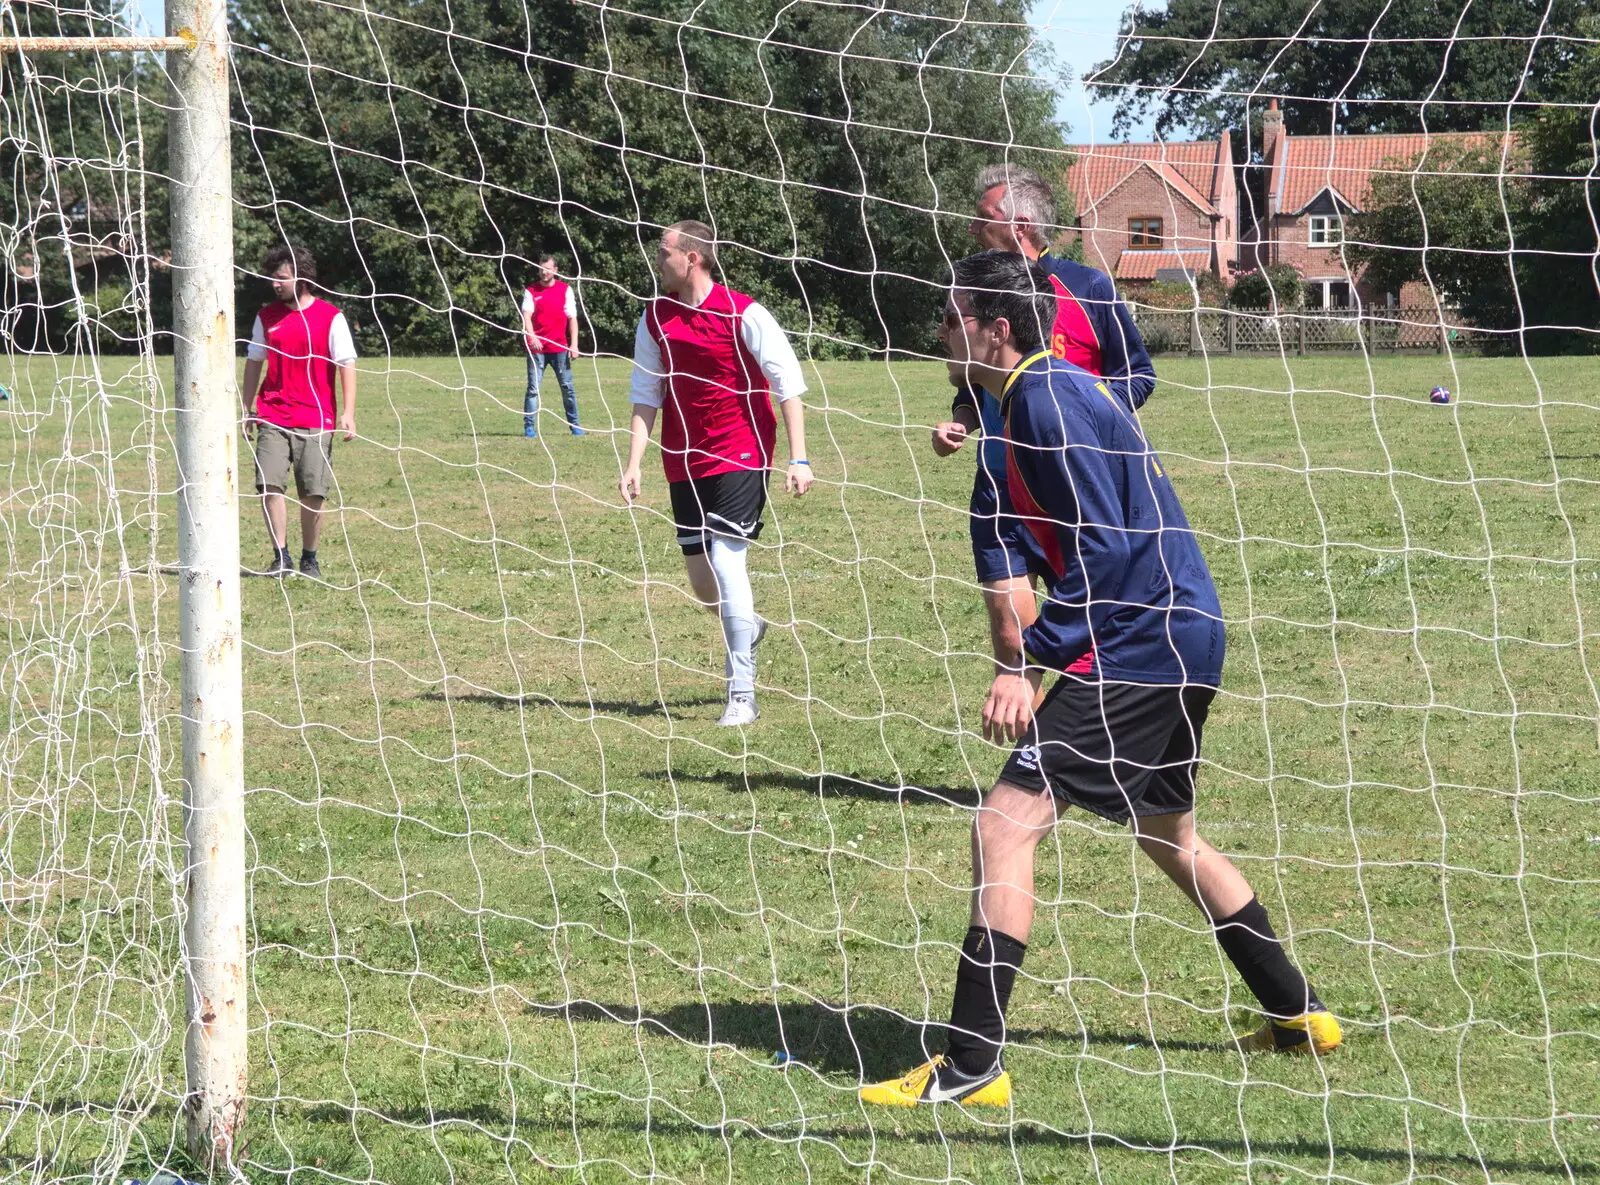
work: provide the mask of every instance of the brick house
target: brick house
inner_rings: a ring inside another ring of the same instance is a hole
[[[1286,135],[1277,101],[1271,100],[1263,121],[1262,164],[1244,168],[1255,175],[1241,189],[1242,254],[1245,269],[1279,262],[1297,265],[1309,287],[1308,304],[1324,308],[1431,305],[1433,301],[1423,284],[1407,284],[1399,294],[1369,290],[1346,262],[1342,248],[1345,217],[1362,211],[1370,196],[1374,174],[1423,164],[1426,150],[1443,142],[1492,141],[1485,133],[1377,134],[1314,136]]]
[[[1075,159],[1064,180],[1076,203],[1075,237],[1082,239],[1085,261],[1109,274],[1131,294],[1154,280],[1178,280],[1205,271],[1225,280],[1237,262],[1239,201],[1229,133],[1225,131],[1214,141],[1072,145]]]

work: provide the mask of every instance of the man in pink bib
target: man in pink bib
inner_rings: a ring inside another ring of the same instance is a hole
[[[790,451],[784,489],[799,498],[813,482],[805,445],[802,393],[807,389],[798,360],[781,326],[762,305],[713,281],[716,262],[713,232],[704,223],[684,220],[664,230],[655,262],[664,294],[648,304],[636,331],[630,397],[632,404],[630,451],[619,489],[630,506],[641,494],[641,462],[658,414],[663,418],[661,449],[677,536],[695,597],[720,615],[726,646],[727,706],[718,724],[744,726],[759,718],[755,700],[755,652],[767,625],[756,613],[746,561],[749,542],[759,537],[777,436],[772,399],[780,404]]]
[[[578,323],[575,297],[570,285],[559,279],[554,255],[541,255],[535,280],[525,290],[521,305],[521,311],[527,358],[528,377],[524,406],[524,431],[526,437],[536,438],[541,380],[546,367],[554,370],[562,393],[566,418],[571,433],[577,437],[585,434],[580,426],[571,362],[578,354]]]
[[[261,265],[277,300],[261,309],[255,320],[241,390],[247,439],[254,430],[256,480],[274,552],[265,574],[282,578],[296,571],[287,544],[285,489],[292,469],[301,506],[302,546],[299,573],[320,579],[317,548],[323,505],[332,483],[331,455],[335,422],[335,377],[343,397],[336,421],[345,441],[355,438],[356,354],[348,322],[335,306],[311,294],[317,272],[315,260],[306,249],[277,246],[268,252]]]

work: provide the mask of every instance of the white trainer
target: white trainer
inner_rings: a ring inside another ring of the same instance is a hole
[[[736,727],[749,725],[759,719],[760,715],[753,694],[739,693],[731,696],[724,711],[717,724],[723,727]]]

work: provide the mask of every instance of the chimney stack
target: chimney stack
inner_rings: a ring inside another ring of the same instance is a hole
[[[1281,147],[1284,136],[1283,116],[1276,98],[1271,98],[1263,118],[1262,151],[1263,163],[1270,166],[1275,162],[1277,154]]]

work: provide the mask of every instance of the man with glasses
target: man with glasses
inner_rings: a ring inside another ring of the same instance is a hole
[[[1107,385],[1133,409],[1142,406],[1155,387],[1152,362],[1128,310],[1106,273],[1048,253],[1056,216],[1054,191],[1036,172],[1007,164],[983,168],[976,182],[976,214],[968,229],[981,248],[1018,252],[1043,266],[1057,300],[1045,345],[1053,355],[1106,379]],[[997,399],[993,393],[961,384],[953,401],[952,419],[933,428],[932,447],[939,457],[957,452],[974,432],[983,432],[968,519],[978,581],[983,588],[996,664],[1014,666],[1020,652],[1020,634],[1037,616],[1034,586],[1044,564],[1027,535],[1010,515]],[[1074,669],[1087,669],[1087,654]]]
[[[1017,253],[989,251],[958,262],[942,331],[951,378],[1000,394],[1007,447],[1006,464],[1014,508],[1047,563],[1048,594],[1037,620],[1022,633],[1025,661],[997,672],[982,714],[985,737],[1015,742],[1015,748],[974,821],[971,920],[959,957],[946,1050],[900,1078],[860,1088],[863,1103],[898,1107],[940,1102],[1008,1106],[1012,1082],[1001,1061],[1008,1003],[1033,924],[1035,851],[1068,804],[1131,827],[1139,846],[1206,916],[1222,949],[1261,1004],[1263,1026],[1236,1039],[1241,1050],[1329,1053],[1342,1041],[1339,1025],[1285,954],[1263,906],[1228,858],[1197,835],[1194,820],[1195,780],[1203,726],[1221,679],[1225,641],[1220,606],[1208,568],[1168,477],[1129,407],[1106,382],[1053,355],[1044,342],[1056,308],[1047,272]],[[1068,665],[1085,652],[1093,656],[1089,671],[1069,674]],[[1037,711],[1034,705],[1047,671],[1056,675]]]

